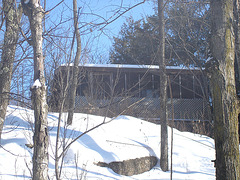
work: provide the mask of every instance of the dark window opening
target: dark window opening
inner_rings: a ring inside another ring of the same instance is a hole
[[[91,98],[96,99],[106,99],[110,98],[111,94],[112,85],[111,80],[111,74],[107,73],[95,72],[94,73],[90,73],[88,79],[88,92],[86,92]]]
[[[171,85],[172,94],[173,98],[180,98],[180,84],[179,75],[169,75],[169,78]],[[170,95],[169,81],[168,83],[167,91],[168,97],[169,98],[171,98]]]
[[[204,91],[203,93],[204,89],[203,87],[204,80],[203,82],[203,77],[199,75],[199,76],[194,77],[194,86],[195,98],[203,98],[204,94]]]
[[[193,82],[193,75],[182,74],[181,77],[181,88],[182,98],[185,99],[193,99],[194,97]]]

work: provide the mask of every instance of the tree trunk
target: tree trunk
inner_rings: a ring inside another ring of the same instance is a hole
[[[213,58],[211,61],[211,65],[209,68],[211,87],[213,102],[214,132],[216,155],[216,179],[221,180],[229,179],[234,180],[240,179],[239,174],[239,147],[238,124],[238,103],[236,94],[234,66],[234,48],[233,19],[233,0],[211,0],[212,35],[211,38],[211,51]]]
[[[73,73],[72,71],[73,76],[72,83],[70,87],[69,101],[69,106],[68,115],[67,124],[70,125],[72,124],[73,115],[74,113],[75,104],[76,88],[77,90],[78,76],[79,71],[78,69],[81,53],[81,40],[80,33],[78,29],[78,13],[77,4],[76,0],[73,0],[73,8],[74,22],[74,26],[77,42],[77,50],[74,62]]]
[[[240,30],[239,25],[240,27],[239,21],[239,17],[240,13],[239,6],[240,1],[238,0],[234,0],[233,12],[234,14],[234,21],[233,25],[234,29],[235,43],[235,61],[237,68],[235,66],[236,74],[237,74],[236,79],[236,83],[237,93],[240,93],[240,48],[240,44],[239,40]]]
[[[6,28],[4,36],[4,41],[0,65],[0,118],[0,139],[1,141],[1,137],[3,126],[5,119],[7,107],[9,103],[9,95],[11,83],[12,75],[13,62],[15,58],[15,54],[16,46],[18,40],[19,24],[22,14],[21,6],[18,10],[15,9],[15,5],[14,1],[10,0],[3,0],[3,10],[5,18],[6,26]]]
[[[32,95],[31,97],[34,110],[35,124],[34,135],[33,140],[34,140],[33,165],[33,180],[48,180],[48,144],[49,146],[48,137],[48,125],[47,118],[48,108],[46,100],[46,90],[44,72],[44,64],[42,48],[42,40],[43,42],[42,33],[42,20],[44,15],[44,11],[40,4],[37,0],[31,0],[27,5],[22,1],[23,6],[24,14],[27,15],[30,23],[32,42],[34,53],[34,79],[35,83],[31,88]]]
[[[158,51],[159,63],[160,84],[160,111],[161,131],[161,149],[160,166],[163,171],[168,171],[168,140],[167,111],[166,103],[167,101],[167,79],[166,72],[165,51],[165,34],[164,27],[165,29],[164,14],[164,9],[163,0],[158,0],[158,7],[159,27],[159,38],[160,46]]]

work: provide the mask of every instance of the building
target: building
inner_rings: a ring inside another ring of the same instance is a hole
[[[160,106],[159,101],[159,83],[160,79],[158,66],[152,65],[139,65],[97,64],[86,64],[79,67],[79,75],[78,86],[76,94],[75,112],[87,113],[111,117],[117,116],[123,114],[150,120],[159,120],[159,110]],[[167,101],[168,115],[169,119],[173,119],[176,121],[209,121],[209,108],[208,101],[209,99],[208,88],[205,77],[202,70],[198,68],[189,68],[177,66],[167,66],[166,71],[168,78],[168,103]],[[55,73],[55,82],[53,94],[55,101],[52,106],[52,109],[57,109],[59,105],[59,98],[62,91],[61,89],[67,89],[66,83],[70,76],[72,70],[72,66],[60,66]],[[64,107],[67,107],[67,99],[66,99]]]

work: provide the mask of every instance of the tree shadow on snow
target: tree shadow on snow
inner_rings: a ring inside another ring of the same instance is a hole
[[[91,171],[89,171],[80,167],[77,167],[77,169],[81,172],[78,174],[82,174],[81,173],[86,175],[86,177],[90,178],[103,179],[101,178],[106,179],[112,179],[116,180],[116,177],[111,177],[113,176],[106,175],[102,173]],[[110,169],[109,172],[110,172],[116,176],[120,177],[118,178],[122,177],[121,175],[117,174],[113,171]],[[76,167],[74,166],[68,166],[68,168],[72,168],[76,169]],[[74,180],[76,179],[71,179]]]
[[[98,153],[98,154],[102,156],[103,160],[108,162],[116,160],[115,159],[116,155],[113,153],[103,149],[103,148],[99,146],[95,140],[89,135],[87,134],[85,134],[81,137],[75,142],[73,143],[79,143],[85,147],[94,151]],[[64,129],[62,126],[60,129],[60,132],[65,133],[65,137],[68,138],[73,139],[78,136],[82,134],[83,134],[83,132],[70,129]],[[48,133],[52,136],[56,136],[57,134],[57,127],[52,127],[50,132]]]

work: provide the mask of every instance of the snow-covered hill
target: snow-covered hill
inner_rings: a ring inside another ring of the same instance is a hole
[[[162,172],[158,164],[151,171],[129,177],[116,174],[110,169],[97,166],[94,164],[100,161],[105,162],[124,160],[152,155],[160,157],[160,125],[156,125],[133,117],[125,116],[121,116],[111,121],[102,117],[76,113],[74,116],[73,125],[68,127],[65,126],[66,115],[64,115],[61,124],[61,138],[66,137],[64,142],[60,142],[61,146],[59,152],[61,153],[63,144],[68,144],[76,137],[87,130],[101,123],[105,120],[107,123],[92,131],[83,136],[71,145],[66,154],[63,160],[62,179],[81,179],[81,176],[87,179],[170,179],[170,172]],[[33,128],[33,111],[19,107],[13,106],[8,106],[8,113],[1,142],[2,148],[0,148],[0,179],[8,180],[13,179],[31,179],[31,166],[32,149],[28,148],[25,144],[32,144]],[[214,164],[210,161],[215,159],[214,140],[208,137],[180,131],[173,129],[173,180],[185,179],[198,180],[206,180],[215,179],[215,171]],[[49,178],[54,180],[54,159],[58,113],[48,113],[50,142],[49,149]],[[170,144],[171,130],[169,127],[169,156],[170,154]]]

